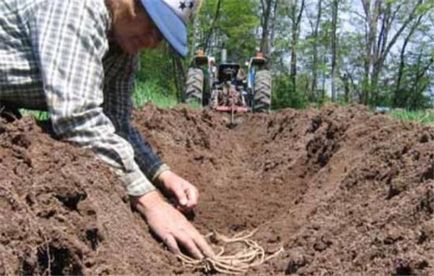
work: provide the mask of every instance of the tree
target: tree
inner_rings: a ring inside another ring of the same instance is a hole
[[[320,27],[322,22],[323,6],[323,0],[317,0],[315,7],[316,9],[310,13],[309,10],[306,10],[306,16],[310,25],[311,31],[305,38],[305,52],[307,56],[311,56],[311,60],[307,61],[308,65],[307,66],[312,72],[311,82],[307,92],[307,96],[309,101],[316,102],[320,98],[317,94],[317,90],[319,69],[320,64],[319,53],[320,47],[323,46],[321,42],[323,40],[320,31]]]
[[[332,100],[356,101],[360,103],[375,105],[391,105],[399,107],[414,108],[424,107],[432,101],[427,97],[433,89],[434,71],[433,65],[434,49],[434,0],[362,0],[356,1],[330,0],[206,0],[191,29],[190,49],[202,48],[207,50],[207,54],[218,58],[223,47],[228,50],[229,60],[243,64],[258,50],[262,50],[270,59],[275,89],[273,107],[280,108],[290,106],[302,107],[308,102],[322,103],[331,91]],[[167,48],[163,47],[159,50],[149,51],[142,58],[142,68],[138,75],[138,81],[152,83],[151,87],[160,86],[163,94],[179,95],[183,88],[185,70],[190,59],[182,59],[174,55]]]
[[[405,97],[406,96],[402,97],[404,93],[403,94],[401,90],[402,88],[402,82],[404,77],[404,73],[406,66],[406,57],[405,55],[410,41],[415,32],[420,25],[424,14],[421,14],[417,19],[413,25],[411,26],[410,30],[406,36],[400,51],[400,58],[399,67],[397,75],[396,86],[393,97],[392,101],[392,105],[395,107],[404,107],[406,102]]]
[[[272,47],[271,44],[272,38],[272,34],[274,34],[274,22],[276,18],[277,8],[279,0],[261,0],[260,3],[262,17],[261,15],[261,26],[262,32],[260,44],[260,51],[264,53],[267,56],[269,56]]]
[[[213,0],[209,0],[204,2],[201,12],[198,19],[201,30],[197,43],[202,49],[206,49],[207,54],[216,56],[220,53],[222,48],[228,49],[229,57],[234,61],[239,62],[248,59],[255,51],[259,46],[257,43],[256,31],[260,25],[260,21],[257,16],[258,4],[255,0],[233,1]]]
[[[291,55],[290,76],[292,84],[293,89],[296,90],[297,88],[296,78],[297,74],[297,47],[299,39],[300,31],[300,26],[303,13],[305,6],[305,0],[286,0],[286,10],[291,23],[291,40],[290,47]]]
[[[331,26],[332,31],[331,35],[332,39],[331,52],[332,52],[331,77],[332,102],[336,102],[337,97],[336,94],[336,89],[337,71],[336,65],[337,55],[337,35],[338,13],[338,0],[333,0],[332,3],[332,28]]]
[[[405,3],[401,1],[373,0],[361,0],[365,16],[366,29],[365,40],[366,45],[365,52],[365,70],[363,94],[363,102],[366,104],[375,103],[377,94],[377,85],[386,59],[390,51],[406,28],[417,16],[418,8],[423,4],[423,0],[410,1]],[[393,25],[397,20],[400,15],[400,24],[394,34],[391,34]]]

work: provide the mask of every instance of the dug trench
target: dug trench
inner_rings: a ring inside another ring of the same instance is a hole
[[[296,111],[289,109],[269,114],[246,114],[235,128],[228,128],[225,115],[183,107],[167,110],[148,105],[134,114],[134,123],[161,157],[176,172],[198,186],[202,195],[193,222],[203,234],[215,230],[230,236],[241,231],[258,229],[253,238],[270,253],[283,246],[284,252],[260,266],[249,269],[249,274],[279,274],[322,275],[358,273],[406,275],[411,274],[434,275],[434,128],[413,123],[396,121],[386,116],[372,113],[360,106],[342,107],[330,106],[317,110]],[[127,274],[144,275],[189,274],[195,272],[186,268],[151,236],[145,223],[138,213],[132,211],[124,190],[114,174],[91,153],[51,138],[48,126],[27,118],[10,124],[0,123],[0,275],[33,274]]]

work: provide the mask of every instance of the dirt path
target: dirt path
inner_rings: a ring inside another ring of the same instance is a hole
[[[249,114],[243,117],[243,123],[232,129],[227,128],[224,115],[188,109],[160,110],[150,105],[135,113],[135,124],[168,164],[177,172],[198,186],[201,192],[201,202],[193,222],[204,233],[214,230],[230,235],[243,230],[260,229],[254,238],[270,252],[284,245],[285,253],[260,267],[250,270],[254,274],[345,274],[359,272],[370,274],[394,273],[403,275],[413,273],[429,275],[434,273],[434,128],[398,122],[381,115],[373,115],[361,107],[327,107],[320,110],[297,111],[287,110],[271,114]],[[0,125],[0,226],[0,274],[33,273],[39,274],[47,270],[52,273],[99,274],[158,274],[189,273],[149,235],[145,224],[137,214],[132,213],[119,183],[107,168],[94,159],[91,154],[51,139],[30,119],[9,125]]]

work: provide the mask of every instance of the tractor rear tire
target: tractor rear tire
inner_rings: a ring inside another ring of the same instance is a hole
[[[200,104],[202,107],[202,101],[204,85],[204,74],[202,70],[200,69],[194,68],[190,68],[188,71],[187,77],[185,97],[185,102],[188,103],[195,103],[193,102]]]
[[[253,108],[254,112],[267,112],[270,110],[271,106],[272,81],[271,74],[269,70],[261,70],[256,72],[255,81],[254,104]]]

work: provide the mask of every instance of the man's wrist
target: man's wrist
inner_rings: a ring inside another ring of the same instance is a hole
[[[167,171],[170,171],[171,169],[168,165],[164,164],[162,164],[157,170],[154,174],[152,178],[152,182],[155,183],[161,183],[160,178],[161,174]]]
[[[156,190],[155,190],[135,198],[136,204],[140,206],[145,212],[151,209],[152,208],[154,208],[165,201],[161,194]]]

